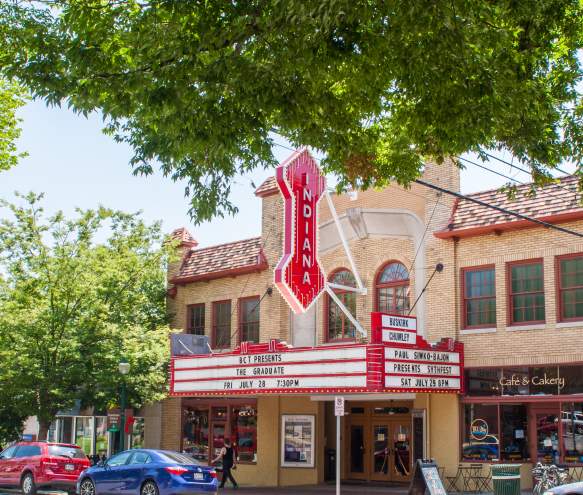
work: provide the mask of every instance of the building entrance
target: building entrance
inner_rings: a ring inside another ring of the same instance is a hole
[[[411,404],[350,404],[347,410],[351,413],[347,416],[345,436],[348,442],[347,478],[375,481],[406,482],[410,481],[412,466],[412,455],[413,449],[411,432],[412,428]]]

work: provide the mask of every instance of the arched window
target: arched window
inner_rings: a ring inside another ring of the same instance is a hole
[[[398,262],[389,262],[380,271],[377,277],[376,284],[376,305],[377,311],[388,313],[403,314],[407,314],[410,306],[409,299],[409,274],[407,268],[402,264]]]
[[[327,295],[327,341],[355,339],[355,328],[345,314],[331,298]],[[330,278],[330,282],[336,284],[351,287],[356,287],[356,281],[352,273],[344,268],[334,272]],[[351,312],[352,315],[356,315],[356,293],[340,289],[334,289],[334,292],[347,309]]]

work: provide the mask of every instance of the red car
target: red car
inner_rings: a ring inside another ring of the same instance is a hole
[[[24,495],[34,495],[37,489],[52,488],[75,492],[76,482],[79,474],[91,464],[84,452],[76,445],[42,442],[18,442],[5,449],[0,455],[0,487],[20,487]]]

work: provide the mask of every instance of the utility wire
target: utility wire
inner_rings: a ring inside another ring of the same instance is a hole
[[[418,302],[426,291],[430,283],[437,272],[442,272],[444,267],[445,266],[441,263],[437,263],[433,271],[422,290],[414,302],[414,303],[409,310],[408,315],[410,315],[413,310]]]
[[[583,234],[572,230],[568,229],[534,218],[527,216],[512,210],[497,206],[486,202],[436,185],[425,181],[421,179],[415,179],[416,183],[423,185],[427,187],[456,197],[463,200],[469,201],[487,208],[493,209],[503,213],[509,215],[552,229],[579,237],[583,237]]]
[[[515,178],[506,175],[502,173],[495,170],[489,168],[476,162],[470,160],[459,156],[455,156],[454,158],[455,158],[459,161],[463,161],[480,168],[512,181],[522,185],[525,185],[525,183]]]
[[[486,152],[481,152],[485,155],[509,166],[526,173],[530,175],[532,173],[531,172],[516,165],[496,156]],[[558,167],[555,167],[556,170],[567,175],[573,175],[568,172]]]

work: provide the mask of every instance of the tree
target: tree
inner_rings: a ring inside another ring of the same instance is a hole
[[[17,118],[16,112],[25,102],[25,95],[22,89],[17,84],[9,82],[2,78],[0,73],[0,172],[16,165],[18,159],[24,156],[24,153],[18,153],[15,140],[22,134],[19,125],[20,119]]]
[[[237,211],[228,198],[234,174],[276,164],[271,149],[275,132],[296,145],[307,145],[323,151],[325,170],[339,175],[341,188],[351,184],[361,187],[382,186],[391,180],[406,184],[418,176],[425,158],[441,159],[470,151],[506,149],[531,168],[535,181],[544,182],[552,169],[566,159],[581,164],[583,107],[576,85],[581,79],[581,65],[577,57],[582,41],[583,12],[579,0],[435,0],[431,2],[326,0],[201,1],[153,0],[15,0],[0,7],[0,43],[4,45],[0,67],[50,104],[65,102],[77,112],[102,111],[108,133],[132,146],[134,173],[150,174],[158,163],[164,174],[175,180],[185,179],[196,221]]]
[[[120,377],[117,364],[124,358],[132,365],[127,380],[129,404],[136,407],[165,397],[169,356],[167,317],[165,306],[165,285],[169,246],[164,244],[159,224],[146,225],[138,214],[128,214],[103,208],[96,210],[78,210],[76,218],[68,219],[60,212],[47,217],[41,205],[42,196],[30,193],[17,204],[1,202],[8,214],[0,222],[0,273],[4,273],[4,281],[0,286],[0,344],[2,363],[0,370],[0,398],[9,394],[15,397],[21,414],[38,416],[41,439],[45,436],[49,425],[58,411],[72,407],[76,399],[81,399],[82,404],[103,408],[113,405],[119,396]]]

